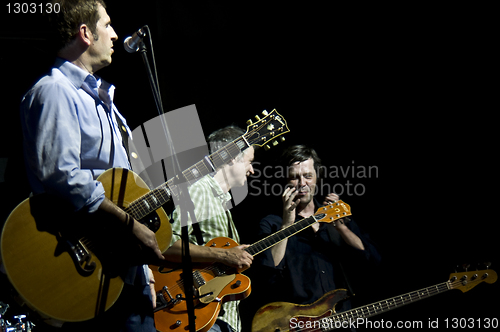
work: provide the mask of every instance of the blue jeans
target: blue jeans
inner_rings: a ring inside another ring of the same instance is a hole
[[[154,317],[151,299],[150,289],[148,285],[142,286],[136,285],[134,286],[125,284],[122,293],[116,303],[101,317],[87,321],[76,323],[65,323],[61,329],[57,329],[47,326],[41,326],[37,325],[36,331],[45,332],[90,332],[94,331],[119,332],[155,332]]]
[[[207,332],[232,332],[234,331],[231,326],[227,323],[221,320],[217,319],[215,323]]]

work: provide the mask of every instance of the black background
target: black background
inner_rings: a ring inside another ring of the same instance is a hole
[[[487,16],[488,8],[446,8],[372,4],[332,5],[296,3],[237,3],[230,1],[159,1],[125,2],[108,0],[108,12],[118,36],[112,65],[97,73],[117,87],[115,102],[132,129],[158,115],[140,54],[127,54],[121,45],[124,38],[146,24],[151,29],[165,112],[195,103],[205,134],[232,123],[246,128],[245,121],[264,110],[276,109],[287,121],[290,131],[284,142],[268,151],[257,150],[255,165],[261,174],[265,165],[275,165],[275,159],[286,145],[308,143],[317,150],[326,166],[367,168],[375,165],[378,172],[369,178],[345,177],[327,179],[330,184],[362,184],[363,195],[345,193],[340,197],[351,206],[353,217],[378,245],[384,259],[381,267],[362,276],[355,304],[362,305],[446,281],[457,265],[490,261],[495,270],[498,254],[496,231],[497,172],[498,136],[494,130],[494,109],[490,102],[494,89],[493,46],[489,39],[490,22]],[[2,217],[29,194],[21,166],[18,106],[23,93],[52,65],[53,57],[45,51],[44,22],[40,14],[9,14],[3,4],[0,36],[2,75],[2,123],[0,157],[7,161],[7,169],[2,187]],[[427,321],[438,317],[443,328],[445,318],[498,318],[491,304],[498,293],[498,284],[482,284],[465,294],[454,291],[372,318],[378,320]],[[243,243],[256,242],[255,232],[260,219],[280,206],[280,198],[273,195],[257,195],[255,188],[250,187],[248,198],[232,210]],[[248,179],[254,187],[264,182],[262,176]],[[248,309],[243,316],[252,318]]]

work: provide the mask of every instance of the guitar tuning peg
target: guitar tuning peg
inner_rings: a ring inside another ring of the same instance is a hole
[[[484,262],[483,265],[487,268],[485,269],[489,269],[490,265],[491,267],[491,262]]]
[[[265,151],[267,151],[271,149],[272,148],[268,145],[265,145],[264,147]]]
[[[252,119],[251,121],[250,119],[246,121],[246,124],[250,126],[251,125],[253,124]]]
[[[463,264],[462,266],[465,271],[466,272],[467,272],[469,267],[470,267],[470,264]]]
[[[256,114],[255,119],[258,121],[260,121],[260,117],[257,115]]]
[[[265,111],[262,111],[262,115],[267,116],[268,114],[267,110],[263,110]]]

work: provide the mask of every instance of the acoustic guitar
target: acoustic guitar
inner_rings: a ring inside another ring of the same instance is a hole
[[[300,305],[284,302],[274,302],[261,307],[256,313],[252,322],[252,332],[270,332],[301,331],[316,332],[331,331],[338,328],[349,328],[363,323],[365,319],[400,307],[453,289],[457,289],[466,292],[482,282],[491,284],[497,281],[496,271],[488,270],[452,273],[446,282],[367,305],[339,313],[335,313],[335,307],[338,302],[347,298],[347,291],[343,289],[334,290],[327,293],[317,301],[309,305]]]
[[[62,208],[60,202],[49,195],[41,194],[25,200],[12,211],[5,223],[1,237],[1,254],[2,262],[10,282],[29,307],[46,317],[63,322],[74,322],[88,320],[104,312],[116,302],[123,288],[122,272],[124,266],[117,266],[116,257],[122,256],[122,262],[127,260],[122,247],[111,249],[103,244],[98,235],[100,231],[86,227],[79,233],[66,230],[64,226],[74,223],[72,214]],[[176,196],[179,182],[190,185],[229,161],[238,154],[251,146],[264,146],[289,131],[285,119],[274,110],[269,113],[263,111],[263,118],[248,125],[246,133],[187,169],[182,174],[151,190],[139,176],[129,169],[115,168],[106,171],[98,177],[104,188],[106,196],[134,218],[147,226],[155,232],[160,251],[165,252],[168,248],[172,234],[169,220],[162,206]]]
[[[237,270],[222,264],[214,263],[199,269],[194,269],[192,275],[195,291],[195,299],[194,297],[196,331],[204,332],[210,329],[216,321],[222,304],[228,301],[240,300],[247,297],[251,291],[251,283],[249,278],[241,273],[245,269]],[[157,331],[165,332],[170,331],[185,331],[189,329],[188,315],[182,276],[182,268],[169,270],[159,267],[150,265],[155,277],[155,285],[157,293],[157,307],[155,311],[155,323]],[[334,221],[351,215],[350,206],[342,201],[319,208],[314,215],[303,219],[259,241],[244,249],[254,256],[270,248],[287,238],[296,234],[317,222],[323,222],[330,223]],[[212,240],[204,245],[210,247],[227,249],[239,246],[234,240],[224,237],[220,237]]]

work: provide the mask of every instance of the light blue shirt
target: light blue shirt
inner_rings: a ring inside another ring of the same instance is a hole
[[[48,192],[67,198],[73,205],[75,210],[88,209],[88,212],[95,212],[104,199],[104,187],[95,179],[105,170],[114,167],[130,168],[127,153],[122,143],[122,137],[115,117],[120,117],[127,132],[132,135],[125,121],[113,103],[114,86],[94,76],[65,60],[58,58],[50,73],[39,80],[24,96],[21,105],[21,119],[24,138],[24,150],[29,182],[34,194]]]

